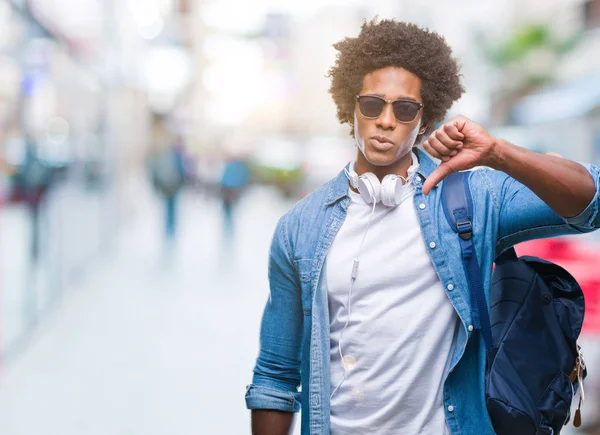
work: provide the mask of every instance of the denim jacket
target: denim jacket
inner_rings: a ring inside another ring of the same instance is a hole
[[[270,294],[263,314],[260,337],[260,350],[251,384],[246,389],[246,404],[249,409],[264,409],[298,412],[302,404],[302,435],[325,435],[330,433],[330,327],[325,260],[330,246],[344,221],[349,202],[347,178],[342,170],[338,176],[299,202],[279,220],[272,242],[269,263]],[[428,196],[422,194],[422,183],[436,167],[435,162],[419,149],[420,166],[415,183],[414,203],[429,256],[461,323],[443,389],[443,403],[448,426],[452,435],[481,435],[494,433],[486,408],[484,396],[485,346],[478,330],[473,330],[473,308],[467,280],[461,260],[458,236],[450,227],[444,215],[441,199],[441,184],[434,188]],[[483,169],[470,172],[469,180],[474,206],[474,243],[483,273],[484,290],[489,299],[493,259],[502,251],[520,242],[532,239],[590,232],[600,227],[600,166],[584,165],[594,179],[596,194],[587,208],[575,218],[561,218],[527,187],[499,171]]]

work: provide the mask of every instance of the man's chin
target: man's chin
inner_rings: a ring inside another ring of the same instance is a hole
[[[389,166],[395,164],[399,160],[396,155],[395,150],[390,150],[390,152],[383,153],[379,152],[369,152],[365,153],[365,158],[371,165],[381,167]]]

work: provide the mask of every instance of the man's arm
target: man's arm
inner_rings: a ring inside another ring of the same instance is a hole
[[[463,116],[459,116],[451,120],[435,131],[424,144],[425,149],[433,156],[442,160],[442,164],[428,177],[423,186],[423,193],[428,194],[432,188],[449,175],[458,171],[471,169],[477,166],[487,166],[504,172],[527,187],[532,191],[560,216],[566,218],[577,216],[590,204],[596,193],[595,183],[589,172],[580,164],[554,156],[536,153],[514,145],[504,140],[495,138],[479,125]]]
[[[287,412],[268,410],[252,410],[252,435],[289,435],[292,431],[294,420],[294,414]]]
[[[257,435],[287,435],[293,426],[293,413],[300,411],[300,399],[301,393],[297,391],[300,384],[300,359],[303,323],[303,315],[300,283],[294,266],[287,228],[287,215],[278,222],[271,246],[268,271],[270,294],[263,315],[260,334],[260,349],[254,370],[253,383],[246,388],[246,407],[252,410],[252,434]]]
[[[560,216],[567,218],[578,216],[589,205],[596,193],[596,186],[589,172],[580,164],[563,158],[541,154],[516,146],[502,139],[498,139],[493,156],[493,160],[489,163],[490,167],[504,172],[526,186],[532,191]]]

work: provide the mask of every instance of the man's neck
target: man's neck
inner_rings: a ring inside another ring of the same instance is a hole
[[[413,150],[391,165],[379,166],[374,165],[368,162],[360,150],[358,150],[354,170],[359,176],[367,172],[371,172],[377,176],[381,182],[385,176],[389,174],[393,174],[401,176],[405,179],[407,178],[409,168],[412,164],[412,156]]]

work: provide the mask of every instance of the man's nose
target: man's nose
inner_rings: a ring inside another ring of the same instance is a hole
[[[393,112],[393,105],[386,103],[381,113],[377,119],[376,118],[377,125],[384,129],[395,129],[397,121]]]

